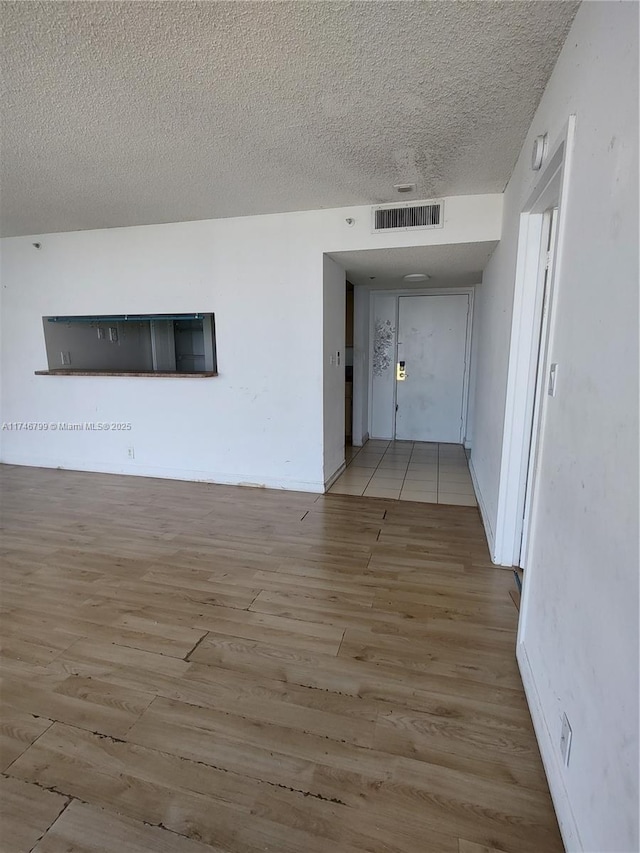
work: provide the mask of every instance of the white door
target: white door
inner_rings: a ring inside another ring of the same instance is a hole
[[[468,294],[399,296],[396,408],[395,439],[458,443],[463,440],[463,422],[469,298]]]

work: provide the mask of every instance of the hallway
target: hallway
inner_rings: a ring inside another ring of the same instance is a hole
[[[416,502],[465,506],[477,506],[464,448],[460,445],[422,442],[370,440],[361,448],[347,447],[347,468],[329,489],[329,493],[402,500]]]

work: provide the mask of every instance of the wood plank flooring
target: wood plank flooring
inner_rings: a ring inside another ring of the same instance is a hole
[[[484,853],[560,853],[562,846],[514,656],[517,614],[510,597],[512,574],[491,566],[477,509],[335,495],[315,495],[116,476],[2,466],[2,651],[2,723],[0,727],[1,849],[10,853],[152,853]]]

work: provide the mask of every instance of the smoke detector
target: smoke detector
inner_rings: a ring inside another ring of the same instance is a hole
[[[393,188],[399,193],[408,193],[416,191],[416,185],[413,183],[402,183],[396,184]]]

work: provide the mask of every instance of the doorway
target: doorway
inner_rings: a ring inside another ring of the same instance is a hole
[[[468,294],[400,296],[398,302],[395,438],[401,440],[462,444],[464,436],[464,423],[467,333],[469,321],[470,300]]]
[[[345,455],[348,461],[352,454],[353,432],[353,393],[354,371],[354,286],[348,279],[346,283],[345,316]]]
[[[451,288],[447,289],[396,292],[380,291],[371,294],[370,363],[370,438],[440,443],[463,444],[465,437],[470,358],[470,349],[473,288]]]
[[[552,396],[555,392],[555,371],[550,375],[548,387],[544,387],[547,374],[547,357],[548,351],[551,284],[554,266],[558,216],[558,208],[555,206],[544,212],[540,258],[540,302],[535,323],[536,332],[535,339],[535,347],[538,353],[531,420],[528,432],[529,454],[525,479],[525,490],[522,534],[518,564],[523,569],[528,536],[534,486],[539,453],[541,415],[545,392]]]
[[[490,534],[492,558],[498,565],[526,567],[529,535],[535,523],[537,462],[544,433],[545,410],[549,396],[554,396],[557,366],[549,363],[550,344],[553,332],[554,288],[559,275],[563,236],[564,206],[571,170],[571,156],[575,131],[575,117],[571,115],[564,131],[551,150],[547,163],[521,213],[515,279],[514,302],[506,393],[502,453],[495,532]],[[524,584],[521,620],[523,625],[526,611],[527,588]]]

